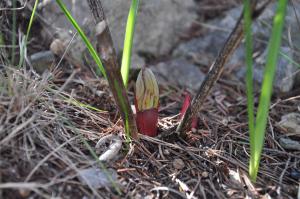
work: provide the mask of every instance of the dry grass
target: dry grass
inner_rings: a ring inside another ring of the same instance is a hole
[[[299,152],[287,152],[281,148],[277,141],[283,131],[276,127],[276,123],[284,112],[295,111],[300,100],[295,99],[279,101],[273,107],[271,111],[269,127],[257,185],[250,184],[247,174],[249,143],[247,129],[246,107],[245,94],[240,91],[241,86],[237,83],[223,79],[221,84],[216,86],[213,93],[207,101],[200,116],[200,125],[198,131],[190,132],[188,140],[182,140],[175,135],[156,138],[142,137],[141,142],[135,144],[133,153],[128,153],[124,148],[114,161],[105,165],[118,171],[118,184],[122,192],[120,197],[112,188],[94,189],[81,183],[77,178],[79,170],[97,165],[95,160],[83,141],[83,137],[93,149],[97,140],[107,134],[122,132],[122,125],[107,89],[107,85],[100,81],[81,81],[76,74],[64,79],[49,76],[39,77],[29,72],[19,71],[6,67],[1,73],[0,111],[1,115],[0,122],[0,189],[2,198],[26,198],[30,196],[34,198],[48,198],[52,196],[64,198],[127,198],[163,197],[170,198],[242,198],[247,195],[261,197],[267,194],[275,198],[281,196],[285,198],[296,197],[298,182],[290,177],[293,169],[298,169],[300,157]],[[160,134],[165,135],[175,129],[179,119],[175,114],[179,109],[181,98],[179,89],[166,87],[161,89],[162,93],[160,119]],[[76,105],[70,99],[92,104],[99,109],[108,110],[110,112],[101,112]],[[183,160],[184,165],[174,165],[175,158]],[[101,97],[96,95],[100,93]]]
[[[27,188],[36,194],[47,198],[54,194],[73,195],[78,192],[88,192],[85,187],[81,187],[74,179],[79,168],[87,167],[96,163],[83,143],[82,138],[86,139],[92,144],[100,137],[107,133],[114,133],[118,128],[111,129],[112,125],[109,113],[89,110],[74,103],[74,97],[83,102],[84,94],[91,96],[92,91],[86,87],[75,83],[70,79],[66,82],[71,84],[73,88],[66,84],[60,86],[49,82],[49,79],[56,78],[50,76],[42,78],[35,76],[29,72],[18,71],[13,69],[8,68],[1,72],[0,116],[0,143],[1,147],[0,151],[1,155],[0,163],[1,185],[2,196],[5,198],[17,198],[23,189],[18,188]],[[105,105],[99,109],[111,109],[111,106],[104,104],[105,100],[109,101],[110,97],[107,93],[103,93],[97,103]],[[19,190],[19,194],[9,189],[2,189],[8,186],[11,188]],[[108,87],[104,85],[98,80],[98,84],[103,87]],[[69,89],[71,92],[64,91],[62,88]]]

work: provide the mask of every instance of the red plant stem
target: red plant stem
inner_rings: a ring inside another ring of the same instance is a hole
[[[157,136],[157,132],[158,116],[158,109],[156,108],[152,108],[152,109],[141,111],[137,111],[136,120],[137,126],[140,133],[146,135],[153,137]]]
[[[182,108],[180,112],[180,118],[182,118],[186,112],[191,103],[191,96],[189,92],[187,91],[185,91],[185,98],[183,103]],[[191,128],[195,128],[196,129],[198,125],[198,119],[197,117],[193,117],[192,120],[191,124]]]

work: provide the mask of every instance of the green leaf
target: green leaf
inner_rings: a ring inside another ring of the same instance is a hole
[[[125,87],[127,87],[129,77],[129,73],[131,65],[131,57],[132,51],[133,39],[135,27],[136,20],[138,8],[139,0],[132,0],[131,5],[128,16],[126,28],[124,43],[123,53],[122,58],[121,73]]]
[[[60,0],[56,0],[57,4],[58,4],[65,15],[74,27],[79,34],[86,45],[89,51],[97,65],[100,70],[105,78],[106,78],[106,73],[101,61],[96,51],[83,31],[67,9],[63,2]]]
[[[264,75],[258,109],[256,120],[255,129],[254,134],[250,135],[250,137],[254,138],[254,142],[250,144],[251,152],[250,163],[249,167],[249,171],[252,181],[256,181],[260,161],[261,157],[261,153],[263,148],[265,133],[269,111],[269,107],[271,98],[272,90],[272,86],[277,64],[278,56],[280,51],[281,39],[283,28],[286,11],[287,4],[288,0],[279,0],[275,16],[273,22],[272,32],[270,40],[268,44],[268,51],[265,70]]]
[[[29,35],[32,25],[36,11],[36,10],[39,0],[36,0],[31,15],[27,30],[25,37],[26,38],[22,40],[21,45],[20,55],[21,55],[19,62],[19,69],[23,64],[25,53],[26,48]]]
[[[254,122],[254,104],[253,83],[253,61],[252,57],[253,51],[253,44],[251,27],[252,21],[252,16],[250,4],[250,0],[244,0],[244,19],[245,43],[246,64],[247,65],[246,78],[247,103],[248,118],[248,122],[250,138],[250,145],[254,145],[255,141],[254,132],[255,123]]]

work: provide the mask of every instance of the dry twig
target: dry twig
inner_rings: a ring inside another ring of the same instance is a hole
[[[212,65],[209,72],[203,82],[198,91],[196,95],[193,99],[191,105],[187,110],[176,130],[182,137],[186,137],[186,132],[190,129],[192,118],[196,117],[200,110],[209,93],[213,86],[219,78],[224,68],[224,66],[227,61],[233,53],[240,43],[243,37],[243,11],[236,23],[235,27],[229,36],[222,49]],[[251,6],[253,12],[253,18],[258,17],[262,12],[266,6],[270,1],[265,2],[260,8],[256,9],[257,0],[253,0]]]

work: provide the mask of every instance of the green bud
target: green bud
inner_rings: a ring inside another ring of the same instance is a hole
[[[136,82],[136,90],[135,95],[136,105],[137,111],[141,111],[148,110],[154,108],[158,108],[159,102],[159,90],[157,82],[155,77],[153,73],[150,69],[146,68],[142,69],[141,69]]]

